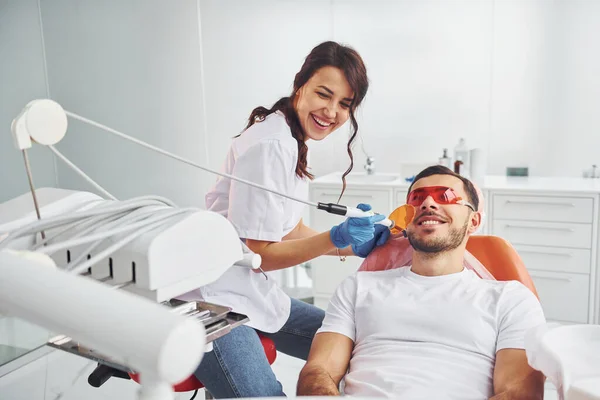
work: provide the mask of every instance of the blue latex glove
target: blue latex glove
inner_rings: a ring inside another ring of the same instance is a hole
[[[344,248],[350,245],[361,245],[368,242],[374,238],[375,234],[375,223],[386,218],[384,215],[375,215],[370,217],[354,217],[346,219],[343,223],[333,227],[330,232],[330,237],[334,245],[338,248]],[[356,207],[364,211],[372,210],[370,205],[361,203]]]
[[[361,245],[352,245],[352,249],[355,255],[360,257],[365,258],[378,246],[384,245],[389,238],[391,234],[390,229],[383,225],[375,225],[375,231],[373,239]]]

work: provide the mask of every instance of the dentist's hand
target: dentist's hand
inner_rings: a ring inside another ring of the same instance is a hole
[[[361,245],[352,245],[352,249],[355,255],[362,258],[366,258],[376,247],[385,244],[389,238],[391,234],[390,229],[383,225],[377,224],[379,225],[375,225],[375,231],[373,239]]]
[[[330,237],[334,245],[338,248],[344,248],[350,245],[358,246],[367,243],[375,237],[375,223],[385,219],[385,215],[375,215],[370,217],[354,217],[346,219],[343,223],[333,227],[330,232]],[[371,210],[371,206],[367,204],[360,204],[356,207],[364,211],[368,211]]]

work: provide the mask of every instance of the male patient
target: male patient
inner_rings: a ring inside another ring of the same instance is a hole
[[[412,266],[376,272],[358,272],[343,281],[330,302],[325,319],[313,342],[308,360],[300,375],[297,391],[299,395],[339,395],[338,386],[344,377],[344,393],[354,396],[395,397],[405,399],[542,399],[544,390],[544,376],[528,365],[524,348],[524,337],[527,330],[545,322],[541,306],[532,292],[518,281],[503,282],[481,279],[462,264],[468,237],[480,226],[477,191],[470,181],[441,166],[432,166],[418,174],[409,190],[408,203],[416,207],[415,219],[407,228],[408,239],[414,250]]]

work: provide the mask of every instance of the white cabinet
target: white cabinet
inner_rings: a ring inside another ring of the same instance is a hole
[[[491,190],[492,210],[491,234],[506,238],[519,253],[536,287],[546,318],[552,321],[572,323],[594,323],[597,305],[595,301],[598,216],[598,194],[586,194],[522,190],[518,192],[508,192],[501,190]]]
[[[589,302],[590,282],[589,275],[583,274],[553,272],[530,269],[529,273],[534,282],[537,291],[546,317],[549,320],[560,322],[587,323],[589,319]]]
[[[511,195],[495,194],[493,198],[494,217],[501,219],[516,219],[524,221],[551,221],[573,223],[584,223],[591,224],[593,221],[593,209],[594,203],[591,197],[585,198],[545,195]]]

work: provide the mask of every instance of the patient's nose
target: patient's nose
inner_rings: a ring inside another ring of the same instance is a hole
[[[420,207],[421,210],[432,209],[438,210],[439,206],[432,197],[433,196],[428,196],[423,202]]]

